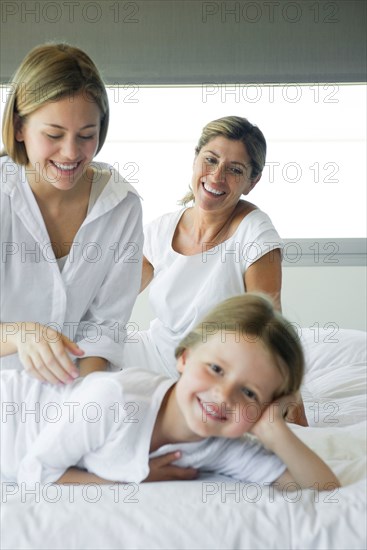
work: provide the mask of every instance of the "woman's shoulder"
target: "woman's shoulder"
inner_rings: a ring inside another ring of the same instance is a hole
[[[158,231],[158,232],[165,231],[169,230],[170,225],[171,226],[175,227],[184,210],[185,209],[182,209],[166,213],[156,218],[145,224],[144,228],[145,234],[150,233]]]
[[[273,227],[271,220],[268,214],[267,214],[256,205],[247,201],[241,200],[239,203],[239,209],[238,213],[236,217],[238,221],[238,226],[246,227],[257,226],[261,224],[266,223]]]
[[[107,188],[108,191],[112,189],[114,193],[125,195],[130,192],[140,198],[140,196],[138,192],[132,184],[122,176],[120,172],[113,166],[107,163],[94,161],[90,166],[93,172],[93,183],[103,188]]]
[[[20,168],[20,166],[11,159],[12,158],[5,154],[2,154],[0,157],[0,161],[1,169],[4,169],[6,165],[7,166],[14,165],[12,166],[16,167]]]
[[[1,183],[0,188],[3,193],[9,194],[13,191],[15,187],[21,180],[23,168],[12,160],[9,156],[2,156],[0,159],[0,181]]]

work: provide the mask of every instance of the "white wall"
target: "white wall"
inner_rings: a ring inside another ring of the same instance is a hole
[[[283,268],[283,283],[282,302],[283,312],[286,317],[304,327],[310,327],[318,322],[321,327],[328,323],[333,323],[342,328],[349,328],[367,330],[367,298],[366,293],[367,281],[366,268],[358,266],[339,266],[337,267],[293,267]]]
[[[334,329],[347,328],[367,330],[367,271],[365,267],[315,267],[283,267],[283,276],[282,304],[284,316],[301,327],[312,327],[316,331],[317,327],[329,329],[331,335]],[[140,330],[147,329],[153,316],[148,300],[148,288],[138,298],[132,313],[131,321],[137,324]]]

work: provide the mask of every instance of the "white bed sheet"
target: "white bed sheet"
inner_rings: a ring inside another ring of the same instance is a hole
[[[302,338],[308,365],[303,392],[310,428],[292,427],[299,437],[324,458],[339,477],[344,486],[336,491],[321,493],[311,490],[294,493],[278,493],[267,487],[239,483],[220,476],[203,475],[196,481],[151,483],[134,486],[117,485],[78,487],[37,487],[34,494],[28,494],[16,485],[2,486],[2,517],[1,546],[4,550],[27,549],[217,549],[246,549],[339,550],[366,549],[366,332],[339,330],[330,342],[330,331],[313,331],[302,328]]]

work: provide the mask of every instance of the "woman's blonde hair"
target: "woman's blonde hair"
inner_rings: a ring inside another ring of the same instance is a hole
[[[46,44],[34,48],[24,59],[13,77],[4,112],[2,133],[3,137],[4,149],[2,156],[7,154],[17,163],[21,165],[28,165],[28,156],[23,142],[19,142],[15,139],[17,119],[21,123],[25,121],[26,117],[48,102],[57,100],[69,96],[72,101],[73,94],[84,93],[87,100],[96,102],[101,112],[101,122],[100,126],[98,152],[102,148],[107,134],[109,119],[109,107],[106,89],[96,66],[86,53],[78,48],[63,44]]]
[[[272,357],[275,365],[283,376],[283,383],[274,398],[292,394],[299,390],[302,381],[304,370],[304,357],[302,347],[297,333],[291,324],[278,312],[274,308],[270,300],[262,294],[248,293],[227,299],[209,312],[205,317],[180,343],[175,351],[175,357],[179,358],[185,350],[206,342],[210,337],[220,334],[223,342],[227,334],[237,333],[238,337],[253,342],[259,340]]]
[[[204,127],[198,143],[195,149],[195,156],[197,156],[203,147],[216,137],[221,136],[234,141],[241,141],[245,146],[250,158],[251,168],[251,181],[261,174],[265,164],[266,156],[266,141],[264,135],[258,127],[252,124],[245,118],[237,116],[227,116],[210,122]],[[184,205],[194,200],[194,195],[190,186],[189,192],[178,202]]]

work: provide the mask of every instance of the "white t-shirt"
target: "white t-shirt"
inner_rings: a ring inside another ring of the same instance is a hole
[[[178,253],[172,249],[172,240],[178,223],[185,209],[167,214],[149,223],[145,228],[144,255],[154,267],[154,278],[149,286],[149,298],[155,317],[146,334],[138,335],[134,334],[128,340],[125,349],[126,366],[142,366],[149,369],[149,357],[153,356],[155,366],[154,370],[158,370],[157,364],[161,363],[161,371],[177,377],[174,350],[181,340],[204,316],[207,312],[220,302],[235,295],[243,294],[246,290],[244,284],[244,275],[249,266],[265,254],[277,248],[282,248],[282,242],[269,217],[259,209],[255,209],[245,216],[232,236],[221,244],[209,249],[209,244],[203,247],[202,253],[186,256]]]
[[[136,190],[111,167],[102,163],[93,163],[95,174],[92,190],[97,195],[103,183],[103,188],[75,237],[69,254],[61,270],[54,254],[41,212],[27,180],[24,168],[14,163],[7,157],[0,158],[0,198],[2,254],[0,270],[2,288],[0,308],[1,322],[37,322],[61,332],[78,343],[85,352],[84,357],[93,356],[103,357],[109,361],[112,369],[122,368],[123,343],[126,338],[126,327],[140,286],[143,237],[141,205]],[[23,368],[16,354],[1,358],[1,368]]]
[[[184,467],[189,466],[230,476],[238,480],[261,483],[271,483],[284,472],[285,466],[276,455],[268,451],[254,438],[247,436],[238,439],[210,438],[198,442],[180,443],[164,446],[149,455],[152,434],[158,412],[165,394],[174,383],[172,378],[138,369],[129,369],[115,373],[94,373],[67,386],[54,386],[41,383],[30,377],[23,371],[1,371],[1,467],[3,480],[30,484],[55,482],[69,467],[77,466],[111,481],[140,482],[146,478],[149,472],[149,458],[177,450],[182,451],[182,457],[174,463]]]

